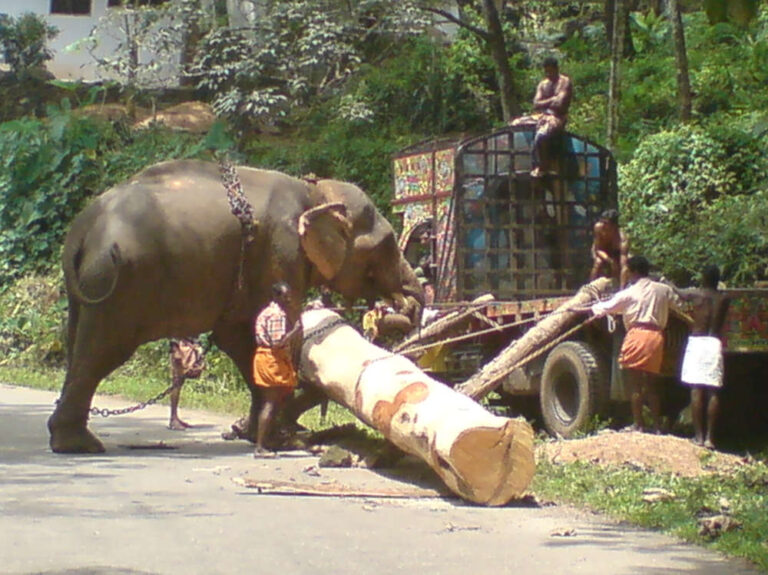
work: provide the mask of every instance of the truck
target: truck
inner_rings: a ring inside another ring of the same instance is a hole
[[[430,286],[429,305],[438,310],[461,308],[482,294],[493,294],[493,300],[475,311],[465,334],[440,343],[441,359],[428,366],[434,376],[451,385],[465,380],[542,318],[570,299],[577,289],[589,282],[593,226],[603,211],[618,206],[616,162],[608,149],[568,131],[550,141],[554,170],[539,177],[531,177],[534,126],[508,126],[483,135],[421,142],[401,151],[393,157],[394,189],[392,209],[401,223],[400,247],[408,260]],[[534,359],[511,371],[503,380],[498,391],[506,399],[521,405],[534,399],[545,428],[554,435],[570,438],[594,423],[595,416],[607,417],[629,401],[616,360],[623,334],[621,325],[604,319],[585,326]],[[729,290],[732,301],[727,321],[726,354],[765,354],[768,350],[768,313],[765,290]],[[671,318],[665,334],[664,377],[676,379],[688,329],[683,317]]]

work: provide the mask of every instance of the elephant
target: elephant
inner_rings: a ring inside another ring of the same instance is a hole
[[[236,168],[244,194],[254,213],[251,241],[243,242],[243,227],[233,212],[216,163],[198,160],[177,160],[155,164],[97,197],[73,219],[64,241],[61,259],[68,302],[67,333],[67,369],[60,399],[48,422],[51,450],[57,453],[103,453],[104,445],[87,427],[91,400],[101,380],[129,359],[140,344],[162,338],[181,338],[211,331],[211,340],[234,361],[251,390],[251,420],[260,406],[259,393],[252,381],[252,358],[255,347],[251,331],[252,317],[269,302],[271,285],[284,280],[298,296],[287,315],[294,321],[301,314],[301,302],[310,287],[326,285],[347,300],[389,298],[417,325],[425,301],[418,279],[398,248],[395,231],[366,194],[354,184],[329,179],[303,180],[279,172],[240,166]]]

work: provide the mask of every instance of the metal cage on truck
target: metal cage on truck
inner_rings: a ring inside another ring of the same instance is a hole
[[[412,264],[422,267],[435,286],[435,298],[437,302],[467,301],[485,293],[492,293],[499,301],[516,301],[557,296],[571,293],[587,281],[591,262],[592,227],[601,212],[617,205],[615,162],[608,150],[574,134],[565,133],[555,141],[552,152],[559,158],[557,173],[531,178],[531,152],[534,133],[530,127],[505,127],[487,135],[455,140],[426,142],[405,149],[394,158],[395,197],[392,203],[394,212],[402,216],[401,247]]]

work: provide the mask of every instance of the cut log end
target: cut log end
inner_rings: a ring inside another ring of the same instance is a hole
[[[530,484],[535,471],[535,464],[533,446],[533,430],[528,423],[520,419],[515,419],[498,428],[475,428],[464,431],[456,440],[450,450],[451,466],[460,485],[451,486],[464,497],[476,503],[491,506],[501,506],[513,499],[521,497]]]

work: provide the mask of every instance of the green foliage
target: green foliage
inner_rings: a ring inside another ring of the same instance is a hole
[[[150,165],[167,159],[205,155],[208,148],[226,147],[231,143],[218,127],[201,141],[199,136],[174,132],[158,126],[133,133],[125,127],[70,112],[68,100],[64,100],[61,107],[49,106],[47,121],[27,118],[0,124],[0,156],[3,168],[0,172],[0,289],[14,279],[29,273],[48,270],[53,266],[70,222],[90,198]]]
[[[538,463],[532,488],[539,498],[549,498],[590,508],[643,527],[657,529],[735,556],[751,560],[764,569],[768,569],[768,548],[764,545],[765,535],[768,530],[768,517],[764,512],[768,499],[768,469],[764,463],[756,462],[743,466],[730,475],[705,475],[693,478],[619,468],[603,468],[591,464],[579,463],[556,465],[543,461]],[[728,501],[733,518],[743,524],[741,529],[724,533],[715,540],[706,539],[698,534],[697,520],[700,515],[719,510],[721,497]],[[668,501],[649,503],[643,501],[643,491],[650,488],[663,488],[676,496]]]
[[[667,17],[662,13],[657,14],[651,10],[647,12],[633,12],[630,16],[631,34],[634,50],[638,53],[643,53],[662,45],[668,38],[670,28]]]
[[[48,24],[42,16],[27,11],[17,18],[0,13],[0,44],[2,48],[3,58],[17,77],[23,77],[34,69],[44,68],[46,62],[52,58],[53,54],[47,46],[47,42],[55,38],[59,32],[57,28]]]
[[[46,276],[29,275],[16,281],[10,288],[0,293],[0,358],[0,365],[7,364],[29,367],[63,367],[65,355],[64,348],[64,321],[66,306],[66,299],[62,291],[63,283],[60,273]]]
[[[241,28],[223,27],[214,29],[203,41],[192,70],[199,78],[199,87],[212,95],[214,107],[217,113],[251,122],[274,124],[291,110],[303,108],[314,101],[339,89],[359,68],[361,63],[371,52],[391,49],[403,38],[422,30],[426,19],[411,0],[377,0],[359,3],[349,3],[332,0],[281,0],[261,2],[259,15],[247,26]]]
[[[719,125],[709,127],[685,126],[648,137],[639,146],[632,161],[620,169],[620,203],[625,225],[632,239],[634,252],[644,254],[660,266],[663,273],[672,280],[685,283],[707,262],[719,264],[724,271],[724,279],[736,285],[745,285],[765,276],[768,265],[768,252],[765,239],[768,232],[768,189],[765,177],[767,167],[765,141],[742,129]]]
[[[428,38],[418,37],[404,43],[398,51],[397,57],[388,59],[381,63],[368,64],[361,67],[352,95],[355,101],[364,103],[370,114],[368,121],[387,128],[389,133],[406,133],[439,134],[488,127],[487,120],[472,93],[467,88],[462,73],[441,45]],[[341,119],[356,120],[348,116]]]
[[[58,253],[59,245],[69,221],[79,210],[88,196],[98,191],[104,165],[102,155],[104,145],[112,136],[110,127],[88,118],[74,118],[65,107],[59,110],[51,108],[49,121],[22,119],[0,125],[0,156],[3,168],[0,174],[0,287],[9,280],[30,272],[44,269]]]

